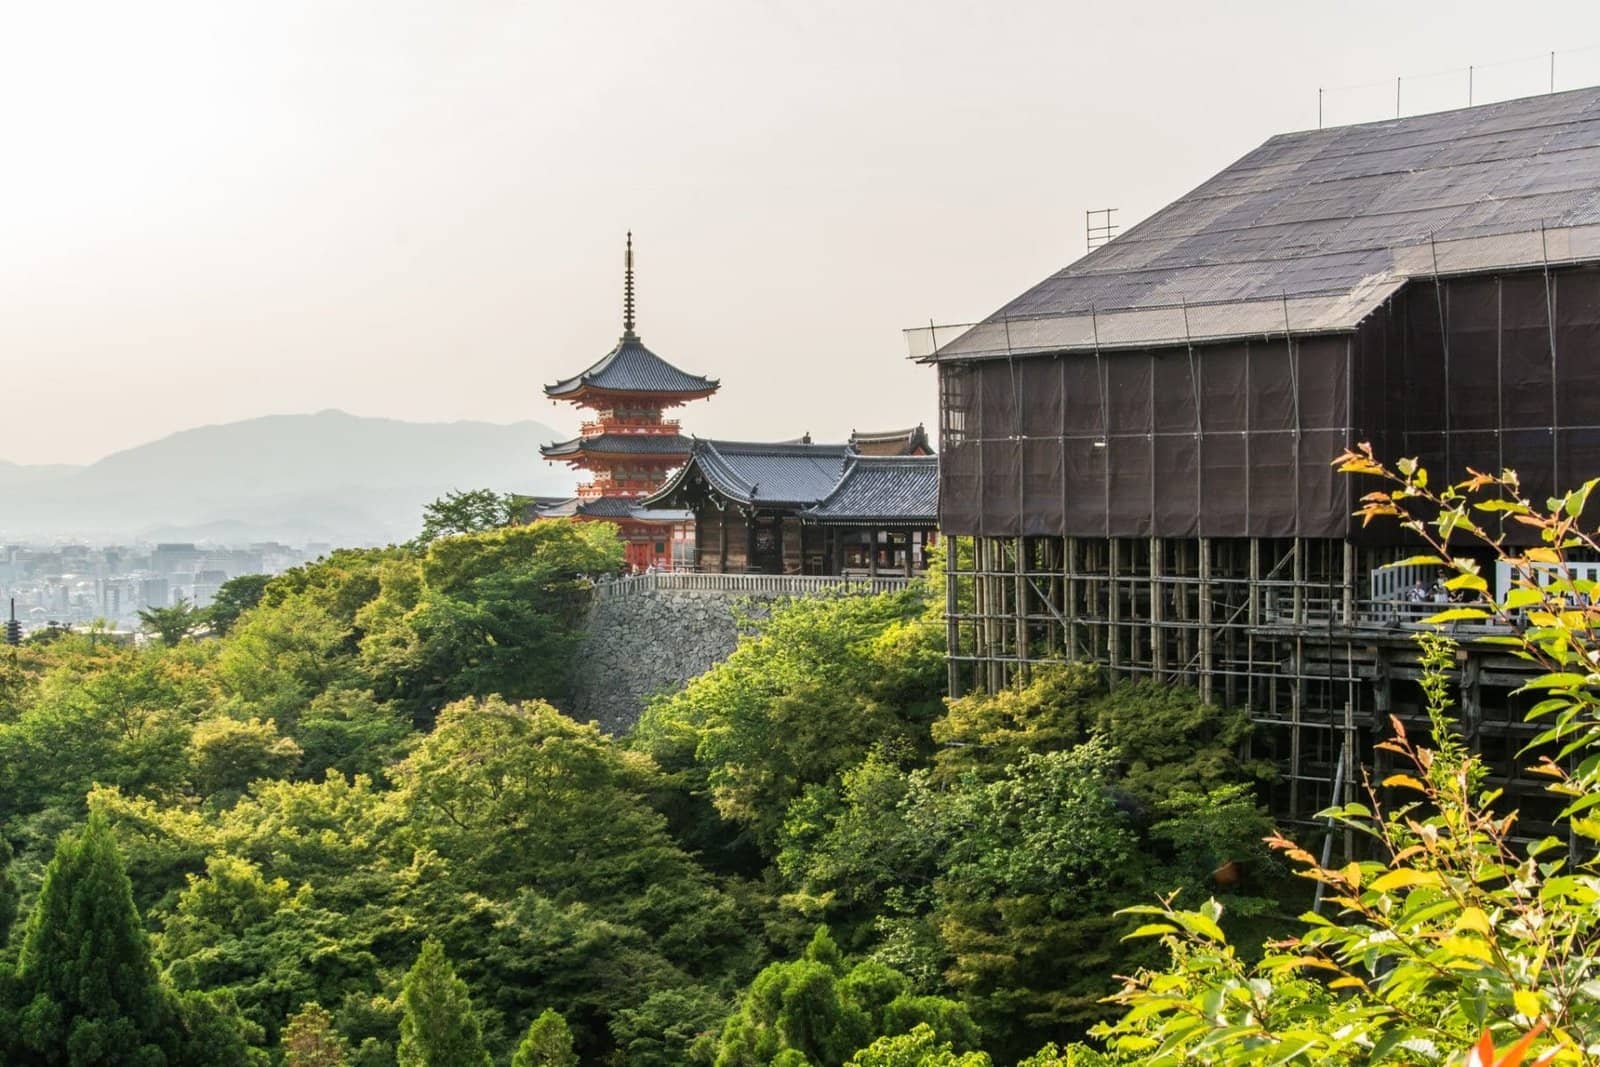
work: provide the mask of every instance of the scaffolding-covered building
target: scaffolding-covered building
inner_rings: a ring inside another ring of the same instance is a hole
[[[1600,88],[1403,119],[1281,135],[975,325],[912,331],[915,354],[938,367],[941,413],[940,526],[950,551],[948,624],[952,692],[1001,686],[1034,663],[1063,656],[1102,663],[1112,678],[1147,677],[1195,684],[1210,699],[1252,709],[1257,754],[1277,758],[1284,772],[1272,804],[1280,819],[1306,819],[1329,802],[1339,764],[1363,753],[1390,714],[1420,714],[1412,612],[1399,602],[1406,587],[1435,575],[1382,567],[1420,548],[1394,527],[1362,529],[1352,514],[1362,491],[1329,465],[1345,447],[1369,440],[1383,459],[1414,456],[1440,476],[1513,467],[1533,501],[1600,474]],[[1529,736],[1515,690],[1522,666],[1465,632],[1460,694],[1466,732],[1519,787],[1514,758]]]

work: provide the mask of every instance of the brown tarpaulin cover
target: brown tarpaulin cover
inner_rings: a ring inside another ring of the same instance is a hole
[[[1355,499],[1368,488],[1332,471],[1330,461],[1349,444],[1369,440],[1386,460],[1415,455],[1439,477],[1460,477],[1466,468],[1518,470],[1526,494],[1539,503],[1554,491],[1600,475],[1600,269],[1541,270],[1412,283],[1350,335],[1268,339],[1203,346],[1020,357],[941,366],[946,426],[940,517],[945,532],[958,535],[1347,537],[1356,534]],[[1403,539],[1396,531],[1368,531],[1363,536]]]

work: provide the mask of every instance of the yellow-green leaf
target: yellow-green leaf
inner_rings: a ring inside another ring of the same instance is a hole
[[[1425,871],[1412,868],[1399,868],[1385,873],[1372,882],[1369,888],[1375,891],[1384,892],[1421,886],[1438,886],[1442,884],[1440,875],[1434,871]]]
[[[1142,925],[1122,939],[1129,940],[1146,937],[1161,936],[1178,932],[1178,927],[1169,924],[1159,923],[1152,923]]]
[[[1435,625],[1457,621],[1474,620],[1481,620],[1488,617],[1488,613],[1481,609],[1465,607],[1458,607],[1435,613],[1424,620],[1427,624]]]

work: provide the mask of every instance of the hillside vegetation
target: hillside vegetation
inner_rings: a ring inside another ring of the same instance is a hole
[[[999,698],[944,702],[942,630],[929,590],[799,601],[780,611],[725,663],[651,709],[633,737],[613,738],[563,715],[589,575],[613,572],[621,551],[608,526],[551,522],[434,540],[424,547],[341,552],[255,587],[223,636],[131,649],[72,635],[34,640],[0,660],[0,834],[10,845],[5,1039],[17,1042],[5,1062],[58,1062],[51,1052],[87,1041],[91,1016],[166,1062],[439,1063],[408,1018],[426,1010],[468,1021],[455,1037],[505,1064],[525,1045],[570,1047],[579,1062],[649,1065],[883,1062],[901,1046],[1018,1057],[1100,1019],[1126,924],[1110,912],[1180,886],[1209,893],[1211,870],[1232,859],[1246,868],[1238,914],[1261,914],[1275,883],[1250,785],[1259,772],[1232,757],[1244,720],[1172,691],[1136,688],[1105,694],[1091,671],[1060,667]],[[138,1005],[113,989],[94,1013],[63,998],[60,972],[99,963],[41,964],[50,924],[79,922],[51,902],[63,883],[86,877],[123,890],[122,938],[142,977]]]
[[[1492,1062],[1494,1042],[1547,1031],[1557,1062],[1595,1062],[1596,881],[1591,862],[1555,841],[1518,844],[1479,763],[1455,738],[1448,677],[1455,650],[1440,636],[1424,648],[1434,740],[1397,738],[1388,749],[1406,771],[1382,784],[1406,798],[1387,813],[1354,804],[1330,816],[1375,842],[1368,860],[1330,868],[1274,832],[1255,800],[1266,769],[1240,759],[1247,718],[1174,687],[1126,683],[1110,691],[1086,665],[1045,665],[1006,691],[947,700],[937,582],[893,593],[804,599],[780,608],[723,663],[650,707],[632,735],[614,738],[564,715],[590,576],[613,572],[622,552],[609,526],[547,522],[334,556],[241,591],[216,636],[133,648],[51,633],[0,655],[0,1056],[5,1064],[590,1065],[745,1067],[991,1067],[995,1065],[1448,1063],[1484,1032],[1478,1063]],[[1589,615],[1544,610],[1545,597],[1596,593],[1576,587],[1456,611],[1528,610],[1528,655],[1587,664]],[[1539,680],[1571,756],[1592,744],[1595,675],[1570,667]],[[1546,768],[1570,798],[1573,840],[1593,837],[1594,758]],[[1572,539],[1587,493],[1549,520],[1554,544]],[[1324,912],[1296,920],[1308,880],[1328,888]],[[1435,522],[1461,530],[1463,504],[1434,496]],[[1472,560],[1447,560],[1463,588],[1484,589]],[[1396,500],[1429,495],[1413,482]]]

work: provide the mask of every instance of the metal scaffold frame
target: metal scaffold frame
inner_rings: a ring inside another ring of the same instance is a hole
[[[1391,714],[1426,737],[1416,642],[1422,611],[1370,598],[1371,575],[1398,557],[1392,549],[1363,548],[1334,539],[1003,537],[958,537],[947,540],[947,627],[950,692],[993,691],[1028,677],[1038,665],[1065,660],[1096,663],[1112,686],[1139,679],[1194,686],[1206,702],[1247,709],[1254,726],[1247,756],[1271,760],[1280,772],[1268,799],[1273,814],[1283,823],[1315,825],[1319,810],[1362,798],[1363,776],[1336,772],[1341,752],[1370,753],[1388,729]],[[1510,692],[1522,683],[1522,667],[1503,653],[1471,648],[1477,633],[1464,633],[1458,684],[1462,731],[1471,744],[1495,758],[1504,785],[1530,813],[1529,828],[1543,821],[1548,803],[1539,784],[1514,771],[1516,753],[1533,736]]]

